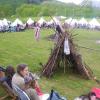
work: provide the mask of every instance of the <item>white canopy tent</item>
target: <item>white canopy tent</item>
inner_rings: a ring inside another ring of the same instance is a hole
[[[40,26],[44,24],[42,23],[46,23],[46,22],[42,16],[38,22]]]
[[[59,19],[55,17],[53,17],[53,23],[57,24],[55,25],[60,25],[61,24]]]
[[[8,26],[8,22],[7,19],[3,19],[2,22],[4,26]]]
[[[69,24],[70,25],[73,19],[71,17],[66,20],[65,19],[65,23]]]
[[[61,19],[66,19],[66,17],[64,16],[60,16]]]
[[[32,25],[34,22],[30,17],[27,21],[28,26],[29,25]]]
[[[87,20],[83,17],[83,18],[80,19],[78,23],[79,24],[83,26],[85,25],[86,27],[88,24]]]
[[[23,25],[22,21],[17,18],[11,25],[12,26],[17,26],[18,24],[22,26],[23,26]]]
[[[0,21],[0,32],[1,32],[3,28],[3,24],[1,19]]]
[[[52,19],[46,23],[49,25],[50,25],[54,23],[54,22]]]
[[[0,26],[3,26],[2,20],[0,20]]]
[[[78,20],[76,19],[72,19],[72,22],[71,20],[70,24],[73,28],[75,25],[78,25]]]
[[[100,23],[97,21],[98,20],[94,18],[89,22],[90,28],[100,27]]]

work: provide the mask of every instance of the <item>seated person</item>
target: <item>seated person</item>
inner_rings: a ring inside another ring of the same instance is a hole
[[[12,88],[12,78],[15,73],[15,70],[13,66],[11,65],[10,65],[6,67],[5,74],[6,80],[5,80],[10,87]]]
[[[91,91],[91,96],[92,94],[95,98],[96,97],[97,100],[100,100],[100,88],[94,87],[93,87]]]
[[[30,100],[40,100],[38,95],[35,89],[34,88],[36,87],[32,87],[36,85],[37,85],[37,81],[35,79],[34,75],[29,72],[28,69],[28,65],[24,64],[19,64],[17,67],[17,71],[13,77],[12,80],[12,84],[15,84],[16,85],[21,89],[26,92],[27,95],[29,96]]]
[[[2,77],[1,75],[0,80],[3,84],[5,81],[8,85],[9,86],[12,88],[11,82],[12,80],[12,76],[14,75],[15,71],[13,67],[14,66],[9,65],[9,67],[8,65],[6,69],[5,69],[1,67],[0,69],[1,69],[0,73],[2,73]]]
[[[2,67],[0,67],[0,82],[3,82],[5,79],[5,69]]]
[[[89,94],[89,100],[98,100],[96,98],[96,94],[92,92],[90,93]]]
[[[82,95],[74,99],[75,100],[100,100],[99,98],[97,98],[95,93],[93,92],[91,92],[85,95]]]

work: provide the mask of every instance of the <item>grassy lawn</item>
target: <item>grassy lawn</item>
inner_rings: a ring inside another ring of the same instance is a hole
[[[43,29],[41,32],[41,37],[40,41],[37,42],[34,38],[34,34],[33,30],[26,30],[23,32],[5,33],[0,33],[0,65],[6,66],[10,64],[12,64],[16,69],[16,65],[21,63],[25,63],[28,64],[31,71],[34,72],[40,71],[42,67],[38,64],[41,62],[44,64],[46,63],[50,54],[51,48],[53,48],[53,44],[55,44],[51,41],[46,40],[45,37],[46,37],[51,34],[55,32],[54,31],[49,29]],[[57,71],[53,77],[49,79],[42,77],[40,81],[39,79],[39,82],[44,93],[45,92],[50,92],[51,89],[55,89],[56,90],[62,95],[68,98],[68,100],[73,100],[73,98],[82,94],[88,93],[91,88],[95,86],[99,87],[95,82],[91,80],[89,80],[81,79],[83,78],[79,75],[75,75],[74,73],[70,73],[66,71],[66,74],[63,73],[63,69],[59,70],[57,70]],[[100,56],[100,44],[96,44],[96,40],[100,40],[100,31],[94,31],[78,29],[73,31],[73,34],[78,34],[78,35],[74,37],[75,43],[81,46],[89,47],[90,48],[95,49],[99,49],[99,51],[95,51],[82,48],[80,48],[80,52],[82,55],[84,60],[89,66],[92,70],[94,74],[99,80],[100,78],[100,60],[99,62]],[[5,93],[0,91],[0,95]]]

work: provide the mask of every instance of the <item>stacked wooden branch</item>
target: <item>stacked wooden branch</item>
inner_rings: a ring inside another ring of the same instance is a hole
[[[48,61],[44,67],[43,66],[42,74],[47,77],[48,77],[52,76],[56,69],[60,67],[58,66],[63,66],[64,68],[65,69],[65,67],[67,67],[72,68],[72,69],[77,71],[77,73],[78,73],[84,77],[88,79],[91,79],[93,77],[93,73],[92,72],[89,68],[85,63],[83,63],[81,55],[79,54],[73,42],[73,40],[69,34],[67,33],[69,32],[61,32],[63,33],[59,34],[58,38],[53,51],[50,56]],[[70,50],[70,54],[68,55],[67,56],[64,52],[64,44],[65,38],[67,38],[69,43]],[[66,71],[64,69],[64,72]]]

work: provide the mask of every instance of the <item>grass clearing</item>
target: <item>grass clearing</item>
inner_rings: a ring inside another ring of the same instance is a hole
[[[44,64],[46,63],[50,54],[51,50],[52,47],[53,49],[54,44],[52,41],[48,41],[44,38],[51,34],[55,32],[54,31],[50,29],[44,29],[42,30],[41,31],[41,37],[40,41],[37,42],[34,38],[34,34],[33,30],[25,30],[24,32],[0,33],[0,65],[6,66],[10,64],[14,65],[15,69],[16,67],[16,65],[20,63],[24,63],[28,64],[31,71],[33,72],[40,71],[42,67],[38,64],[41,62]],[[82,77],[73,73],[69,72],[66,71],[66,74],[63,73],[63,69],[59,69],[52,78],[48,79],[44,77],[41,78],[41,80],[39,80],[39,82],[43,91],[46,92],[50,92],[50,91],[52,88],[56,90],[62,95],[67,97],[69,99],[67,100],[72,100],[77,96],[87,93],[91,88],[95,86],[100,87],[94,82],[95,81],[82,79]],[[88,30],[76,29],[78,30],[74,30],[73,34],[78,34],[78,35],[74,37],[74,39],[75,43],[79,45],[84,46],[91,48],[100,50],[100,44],[96,44],[96,40],[100,40],[100,31]],[[95,51],[82,48],[80,48],[80,52],[82,55],[84,60],[89,66],[93,71],[99,80],[100,78],[100,60],[99,62],[100,56],[100,51]],[[0,89],[0,95],[5,93],[3,93]]]

